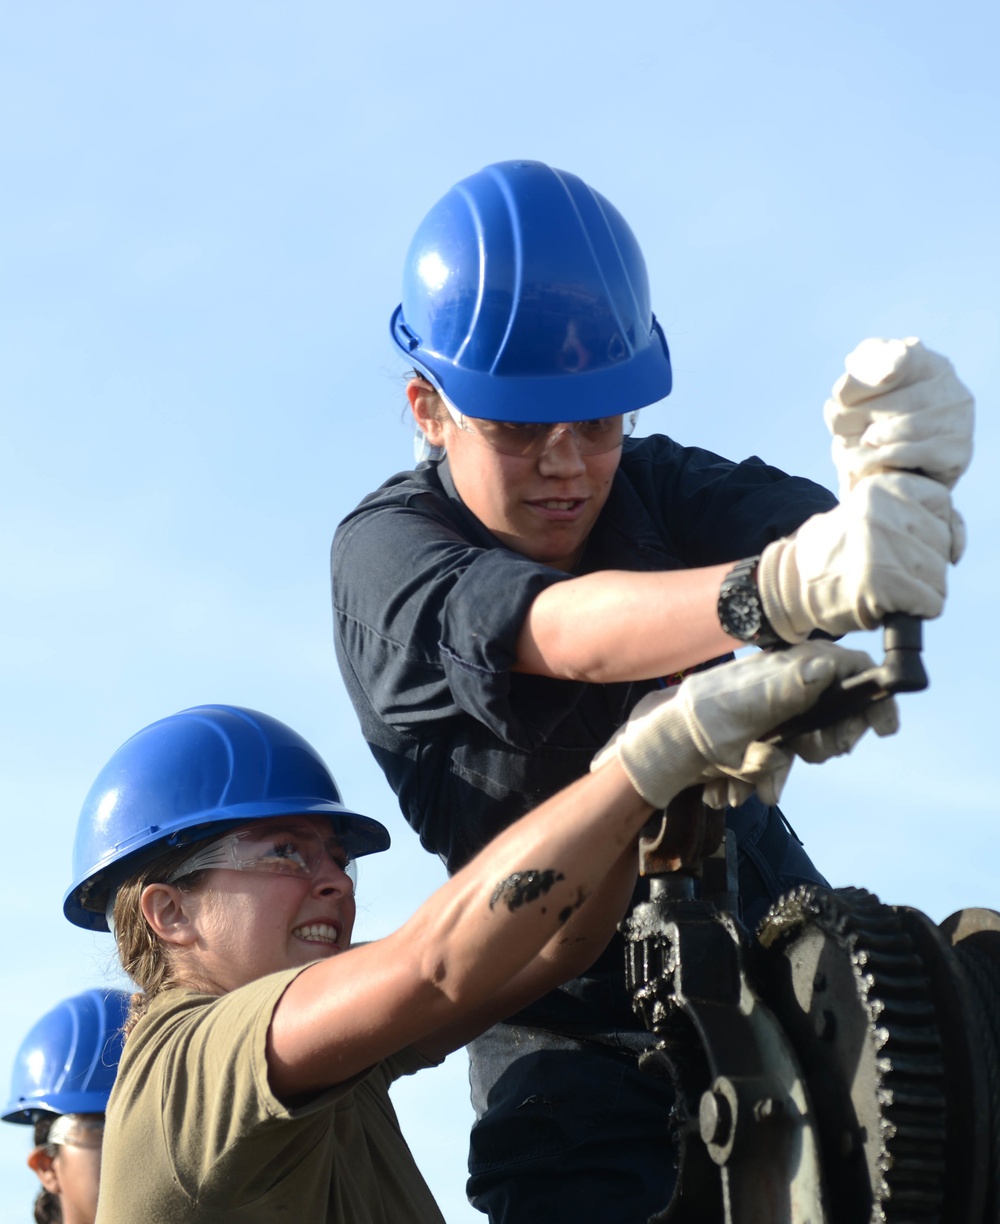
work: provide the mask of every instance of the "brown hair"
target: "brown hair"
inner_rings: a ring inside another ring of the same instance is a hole
[[[126,1038],[147,1010],[151,1000],[164,990],[178,984],[175,964],[169,948],[163,944],[147,923],[141,908],[141,896],[147,885],[167,881],[171,873],[191,855],[191,845],[186,845],[165,853],[119,887],[113,907],[114,932],[121,966],[140,990],[132,995],[123,1033]],[[204,877],[205,871],[199,871],[175,881],[175,886],[184,891],[193,890]]]

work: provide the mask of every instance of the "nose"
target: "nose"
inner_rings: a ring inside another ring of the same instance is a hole
[[[552,427],[546,440],[545,448],[539,458],[539,471],[544,475],[552,475],[563,479],[581,474],[587,469],[581,452],[579,440],[574,427],[571,423],[561,423]]]
[[[354,894],[354,880],[351,874],[329,853],[325,853],[314,881],[314,891],[323,895],[328,895],[336,893],[346,897]]]

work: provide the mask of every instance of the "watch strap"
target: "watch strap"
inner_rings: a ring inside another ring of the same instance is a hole
[[[775,631],[766,614],[756,580],[756,570],[761,556],[755,555],[737,562],[727,574],[721,584],[718,605],[720,623],[724,631],[741,641],[764,649],[789,645]],[[735,592],[755,603],[759,621],[759,627],[756,632],[748,636],[741,635],[727,619],[727,599]]]

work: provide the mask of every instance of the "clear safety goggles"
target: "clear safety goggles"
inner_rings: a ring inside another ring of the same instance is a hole
[[[172,883],[196,871],[215,869],[258,872],[312,879],[317,876],[326,858],[330,859],[350,878],[353,888],[357,881],[356,864],[335,835],[324,836],[312,828],[266,823],[259,827],[254,825],[224,835],[200,846],[170,874],[166,882]]]
[[[459,428],[471,434],[491,449],[507,456],[536,459],[558,443],[564,435],[571,433],[581,456],[597,455],[615,449],[633,432],[639,415],[638,411],[589,420],[553,423],[497,421],[465,416],[442,393],[441,398],[452,419]]]
[[[82,1148],[101,1148],[106,1123],[103,1115],[62,1114],[56,1118],[50,1127],[44,1143],[55,1146],[70,1146]]]

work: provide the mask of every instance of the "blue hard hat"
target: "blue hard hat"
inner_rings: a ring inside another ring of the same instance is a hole
[[[280,721],[253,710],[212,704],[188,709],[154,723],[128,740],[109,761],[88,793],[79,818],[73,856],[73,881],[64,899],[64,913],[71,922],[88,929],[108,930],[105,911],[116,889],[143,866],[173,847],[200,841],[250,821],[284,815],[311,814],[328,816],[342,845],[353,858],[387,849],[391,839],[382,823],[346,808],[336,783],[320,756],[302,737]]]
[[[43,1114],[104,1113],[115,1078],[123,1046],[123,1029],[131,998],[125,991],[92,989],[64,1001],[47,1013],[33,1026],[18,1050],[12,1075],[9,1101],[2,1115],[3,1121],[32,1124]]]
[[[457,184],[427,213],[410,246],[405,264],[402,302],[391,318],[391,336],[399,349],[464,415],[497,420],[558,422],[631,412],[667,396],[673,379],[667,343],[651,309],[646,266],[637,240],[622,216],[605,198],[574,175],[531,160],[494,163]]]

